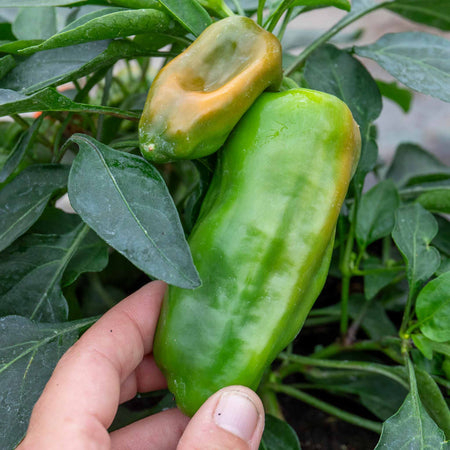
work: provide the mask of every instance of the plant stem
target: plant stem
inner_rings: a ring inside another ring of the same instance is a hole
[[[30,126],[27,121],[23,119],[20,115],[16,114],[11,114],[10,117],[19,125],[26,131]],[[53,148],[52,144],[42,133],[38,132],[36,134],[36,139],[42,144],[47,147],[51,149]]]
[[[113,67],[111,67],[107,73],[105,77],[105,83],[102,95],[101,105],[105,107],[108,101],[113,77]],[[103,129],[104,120],[105,116],[101,113],[98,118],[97,131],[96,135],[98,140],[100,140],[102,135]]]
[[[358,205],[357,197],[356,197],[351,211],[350,228],[345,247],[344,254],[340,268],[343,276],[342,278],[341,297],[341,314],[340,329],[341,337],[344,338],[347,332],[348,324],[348,305],[350,290],[350,284],[353,268],[351,263],[356,227],[356,220]]]
[[[62,123],[61,124],[57,131],[54,141],[53,148],[53,153],[52,162],[55,163],[59,163],[64,155],[65,153],[66,152],[59,151],[61,140],[65,131],[73,116],[73,113],[69,113]]]
[[[282,40],[288,24],[289,24],[293,12],[293,8],[289,8],[286,13],[284,18],[279,32],[278,31],[278,36],[277,36],[280,42]]]
[[[415,296],[414,294],[414,290],[410,287],[406,304],[404,312],[400,329],[399,333],[400,337],[404,337],[408,324],[410,320],[411,311]]]
[[[364,428],[368,429],[377,433],[381,433],[382,424],[380,423],[369,420],[348,412],[329,404],[291,386],[275,384],[271,384],[267,386],[277,392],[283,393],[300,400],[316,408],[334,416],[342,420]]]
[[[359,370],[365,372],[375,373],[391,379],[399,383],[407,389],[409,388],[408,383],[388,368],[390,366],[384,366],[380,364],[363,361],[328,360],[311,357],[307,357],[299,355],[286,355],[282,352],[279,356],[280,359],[289,361],[293,365],[297,364],[302,372],[305,366],[312,366],[350,370]]]
[[[232,2],[234,5],[239,16],[245,16],[245,13],[241,6],[239,1],[237,0],[232,0]],[[258,23],[259,25],[259,22]]]
[[[322,45],[335,35],[340,31],[350,24],[354,22],[363,16],[371,12],[384,6],[384,2],[376,5],[369,9],[363,9],[359,14],[355,14],[349,13],[333,27],[317,39],[304,49],[287,69],[284,74],[288,76],[303,64],[307,57],[316,49]]]
[[[131,147],[135,148],[139,148],[139,141],[137,140],[122,140],[124,141],[119,141],[115,143],[110,144],[111,147],[115,149],[129,148]]]
[[[257,18],[257,22],[261,27],[263,24],[263,11],[265,6],[266,0],[258,0]]]

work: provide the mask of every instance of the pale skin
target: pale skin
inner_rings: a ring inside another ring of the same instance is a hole
[[[264,410],[259,397],[250,389],[240,386],[231,386],[223,389],[211,396],[190,420],[177,409],[166,410],[111,433],[107,431],[113,420],[119,404],[133,398],[137,392],[148,392],[166,387],[165,378],[156,365],[152,355],[153,338],[166,285],[162,282],[156,281],[146,285],[111,309],[72,346],[61,359],[33,410],[27,433],[18,450],[81,450],[102,449],[126,450],[213,449],[254,450],[258,449],[264,426]]]

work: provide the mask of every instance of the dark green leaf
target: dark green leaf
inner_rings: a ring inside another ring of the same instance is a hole
[[[397,0],[387,6],[387,8],[399,14],[408,19],[444,30],[450,30],[450,2],[447,0]]]
[[[98,272],[103,270],[106,266],[108,262],[108,247],[106,243],[99,238],[91,229],[80,243],[74,254],[70,259],[64,272],[62,280],[62,286],[66,286],[74,282],[82,273],[89,272]],[[48,206],[39,219],[30,229],[30,233],[41,234],[55,234],[68,233],[74,230],[80,225],[81,221],[78,215],[66,213],[59,209]]]
[[[3,188],[0,192],[0,250],[4,249],[18,237],[28,230],[39,217],[42,213],[48,201],[55,191],[62,189],[66,186],[69,168],[61,165],[34,165],[24,170],[10,183]]]
[[[417,386],[420,398],[428,413],[438,426],[445,434],[447,439],[450,438],[450,411],[440,389],[430,374],[423,370],[416,367]]]
[[[21,40],[44,39],[48,38],[57,32],[57,22],[56,11],[54,7],[35,7],[33,8],[25,8],[20,10],[12,26],[12,30],[17,39]]]
[[[441,252],[450,257],[450,222],[446,218],[439,216],[435,216],[438,223],[439,229],[438,233],[433,240],[433,245],[437,247]]]
[[[450,102],[450,42],[445,38],[422,32],[406,32],[386,34],[375,43],[364,47],[354,47],[357,55],[373,59],[392,75],[407,86],[418,91],[438,98],[442,100]]]
[[[362,317],[361,326],[366,333],[371,339],[378,340],[384,338],[382,337],[397,335],[397,330],[387,315],[381,303],[375,302],[367,302],[363,296],[355,294],[351,296],[349,304],[349,311],[352,319],[359,319]],[[361,312],[365,312],[364,316],[361,316]]]
[[[89,63],[107,49],[109,41],[96,41],[89,43],[64,48],[44,51],[26,58],[7,74],[0,82],[0,88],[16,90],[26,93],[30,93],[38,90],[53,84],[59,84],[69,74],[75,73],[81,68]]]
[[[33,320],[48,322],[66,321],[68,312],[67,303],[61,291],[61,279],[69,261],[79,248],[89,230],[86,225],[81,224],[73,230],[64,234],[28,234],[22,237],[3,252],[0,264],[0,316],[15,314],[27,317]]]
[[[4,77],[9,71],[13,69],[16,65],[15,59],[10,55],[3,56],[5,57],[0,58],[0,79]]]
[[[349,0],[294,0],[294,2],[290,3],[289,7],[300,6],[306,6],[315,8],[316,7],[321,7],[332,6],[349,12],[351,8],[351,4]]]
[[[33,123],[26,132],[25,131],[17,141],[15,147],[11,151],[2,168],[0,171],[0,183],[4,182],[14,171],[20,163],[29,146],[33,143],[33,139],[41,124],[43,119],[43,115],[37,119]]]
[[[356,121],[363,131],[367,131],[368,125],[378,117],[382,109],[381,97],[376,83],[364,66],[356,59],[346,52],[329,44],[321,47],[317,50],[307,59],[304,71],[305,80],[311,88],[335,95],[346,103],[350,109]]]
[[[159,0],[160,2],[175,19],[187,30],[195,36],[200,35],[204,29],[210,25],[212,21],[209,15],[203,7],[195,0],[185,0],[181,2],[178,0]]]
[[[366,300],[369,300],[375,297],[380,291],[382,289],[391,283],[397,276],[399,272],[392,270],[386,270],[372,273],[364,276],[364,292]],[[389,269],[380,262],[382,261],[375,257],[371,257],[363,262],[363,267],[365,271],[369,271],[372,269]]]
[[[138,120],[141,114],[130,111],[126,111],[116,108],[98,105],[94,105],[79,103],[73,101],[53,88],[49,87],[30,95],[25,95],[9,89],[0,89],[0,116],[27,112],[42,111],[60,111],[83,112],[96,113],[121,117],[133,120]]]
[[[423,193],[418,196],[416,201],[420,204],[426,209],[432,212],[437,213],[450,213],[450,185],[442,188],[437,188]]]
[[[44,324],[35,323],[23,317],[15,316],[0,318],[0,438],[4,449],[13,449],[18,445],[25,433],[32,408],[39,397],[55,366],[62,355],[76,340],[80,330],[93,323],[94,319],[85,319],[77,322]]]
[[[91,21],[84,16],[73,22],[67,27],[57,34],[51,37],[41,44],[25,49],[20,53],[26,54],[44,50],[70,46],[98,40],[103,40],[134,35],[151,31],[154,33],[173,33],[177,31],[176,23],[171,20],[169,16],[163,12],[155,9],[123,10],[119,8],[106,8],[86,15],[91,17]]]
[[[430,243],[437,233],[438,229],[437,223],[435,218],[418,204],[414,203],[399,208],[396,215],[396,223],[393,231],[392,236],[397,246],[404,257],[407,267],[407,273],[410,289],[414,292],[436,271],[440,263],[440,255],[436,248],[430,246]]]
[[[439,342],[450,341],[450,298],[449,294],[450,290],[450,272],[446,272],[428,283],[420,292],[417,299],[416,308],[416,312],[422,333],[430,339]]]
[[[397,186],[401,187],[405,186],[418,179],[423,179],[424,176],[431,175],[435,175],[440,177],[443,175],[450,175],[450,169],[448,168],[432,154],[419,146],[411,143],[401,143],[397,149],[386,176],[394,181]]]
[[[0,52],[7,53],[16,54],[23,49],[32,46],[37,45],[43,41],[39,39],[35,39],[33,40],[18,40],[10,42],[5,42],[0,44]]]
[[[411,389],[404,402],[397,413],[384,422],[381,436],[375,450],[411,450],[440,449],[441,445],[444,440],[444,434],[431,418],[423,406],[419,396],[413,370],[411,370]]]
[[[301,449],[299,440],[295,432],[288,423],[267,413],[266,417],[265,426],[260,449],[261,448],[269,450],[299,450]]]
[[[377,80],[377,85],[380,91],[381,95],[389,99],[398,104],[405,113],[409,111],[413,97],[413,95],[410,90],[401,87],[395,82],[390,82],[390,83],[379,80]]]
[[[433,342],[424,336],[425,335],[420,334],[413,334],[411,337],[415,345],[427,359],[431,360],[433,356],[433,348],[431,344]]]
[[[81,216],[107,243],[120,252],[147,274],[181,287],[193,288],[199,286],[199,280],[174,204],[158,171],[143,159],[134,155],[118,152],[86,135],[75,135],[70,139],[79,145],[80,151],[72,166],[69,182],[69,195],[72,206]]]
[[[386,180],[377,184],[362,196],[357,214],[356,233],[357,241],[361,248],[365,248],[369,244],[390,234],[394,226],[395,220],[395,213],[399,205],[399,197],[394,183],[390,180]]]

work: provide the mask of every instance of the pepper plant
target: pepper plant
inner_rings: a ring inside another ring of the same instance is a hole
[[[443,0],[286,0],[234,0],[226,4],[218,0],[0,0],[0,138],[0,428],[2,448],[13,449],[24,435],[31,410],[60,356],[104,311],[152,277],[180,287],[195,288],[199,282],[186,239],[192,229],[215,168],[216,155],[177,163],[153,164],[140,157],[138,126],[148,89],[159,70],[194,41],[213,22],[233,14],[247,16],[282,40],[284,77],[281,89],[304,87],[334,95],[348,104],[362,137],[361,157],[338,221],[332,262],[325,288],[296,340],[283,350],[265,374],[258,390],[268,411],[261,449],[298,449],[302,440],[283,419],[286,398],[298,399],[298,414],[305,403],[337,418],[380,434],[376,448],[446,449],[450,438],[450,221],[450,169],[419,143],[401,143],[388,166],[378,159],[376,121],[381,112],[383,95],[407,109],[417,91],[450,102],[450,42],[432,31],[388,33],[369,45],[358,46],[357,36],[337,33],[375,10],[383,9],[436,30],[450,30],[450,2]],[[343,18],[298,52],[283,43],[291,21],[306,19],[309,11],[327,6],[347,11]],[[112,429],[176,404],[167,391],[141,395],[131,403],[120,407]],[[389,84],[374,79],[364,64],[369,57],[400,82]],[[369,188],[365,182],[368,174],[377,181]]]

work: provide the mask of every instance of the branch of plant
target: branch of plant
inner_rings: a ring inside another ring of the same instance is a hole
[[[13,114],[9,116],[19,125],[26,131],[30,127],[29,123],[18,114]],[[42,144],[50,149],[54,148],[53,147],[52,144],[42,133],[38,132],[36,134],[36,139]]]
[[[105,107],[108,101],[112,84],[113,74],[113,65],[106,74],[104,87],[102,95],[101,105]],[[101,113],[98,118],[97,131],[96,136],[99,141],[102,135],[104,120],[105,116]]]
[[[267,387],[277,392],[283,393],[302,401],[314,407],[338,418],[342,420],[364,428],[368,429],[377,433],[381,433],[381,423],[380,423],[366,419],[354,414],[345,411],[308,394],[300,390],[287,385],[277,384],[268,384]]]
[[[308,46],[297,56],[290,66],[286,69],[285,74],[287,77],[291,74],[300,67],[301,67],[306,59],[312,52],[325,43],[343,29],[360,18],[384,6],[385,2],[378,4],[369,9],[364,10],[359,14],[355,14],[353,17],[350,13],[346,16],[333,27],[331,28]]]
[[[64,155],[64,153],[60,150],[61,140],[67,127],[71,121],[74,113],[68,113],[61,125],[58,129],[54,139],[53,148],[53,152],[52,163],[59,163]]]
[[[308,371],[308,367],[315,366],[320,367],[349,370],[358,370],[364,372],[375,373],[391,379],[408,389],[409,387],[408,383],[402,378],[392,371],[389,367],[377,363],[362,361],[332,360],[320,359],[316,357],[307,357],[296,354],[288,355],[282,353],[278,356],[281,360],[288,361],[292,366],[287,365],[280,368],[278,375],[281,379],[290,374],[296,371],[303,372]]]

